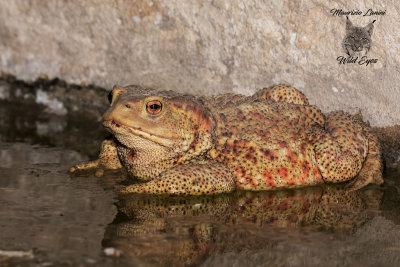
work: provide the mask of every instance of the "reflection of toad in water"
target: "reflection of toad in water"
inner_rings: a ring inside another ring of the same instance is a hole
[[[246,253],[255,252],[266,249],[274,245],[288,233],[295,233],[302,230],[331,231],[339,233],[351,233],[370,218],[368,209],[378,209],[383,191],[375,187],[360,191],[344,192],[342,185],[282,191],[256,192],[239,192],[229,195],[222,195],[210,197],[177,197],[138,195],[130,195],[119,201],[118,206],[119,213],[113,223],[108,226],[103,241],[103,247],[113,246],[122,250],[133,263],[144,264],[152,263],[156,265],[162,264],[183,265],[199,264],[211,255],[230,251]]]

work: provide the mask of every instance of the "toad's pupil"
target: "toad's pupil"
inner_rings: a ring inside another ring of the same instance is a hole
[[[161,106],[157,104],[151,104],[150,107],[150,109],[156,110],[161,108]]]

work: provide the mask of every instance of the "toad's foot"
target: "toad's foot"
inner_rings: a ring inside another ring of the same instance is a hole
[[[381,153],[379,143],[376,136],[372,132],[369,128],[366,128],[365,131],[368,138],[368,154],[366,159],[359,174],[355,178],[355,179],[346,185],[346,189],[350,191],[357,190],[371,183],[379,185],[383,184],[384,181],[382,175],[383,166],[381,158]]]
[[[367,125],[354,116],[341,112],[332,112],[327,117],[325,125],[326,133],[317,131],[325,131],[317,128],[312,141],[315,146],[316,157],[321,174],[325,182],[339,182],[348,181],[356,177],[347,187],[351,190],[359,189],[370,183],[383,184],[381,154],[377,140]]]
[[[73,174],[85,171],[93,170],[94,169],[98,169],[99,167],[99,159],[85,163],[77,164],[73,166],[69,169],[69,173]]]
[[[363,171],[363,168],[358,175],[350,182],[345,187],[347,191],[352,191],[360,189],[371,183],[371,184],[375,184],[380,185],[384,182],[382,177],[382,173],[375,172],[371,171]]]
[[[120,192],[125,193],[136,193],[159,194],[190,195],[196,195],[215,194],[232,191],[235,187],[234,179],[228,168],[220,164],[213,162],[209,162],[200,164],[198,163],[179,165],[161,173],[159,178],[146,183],[129,185]]]
[[[362,126],[348,114],[341,112],[332,112],[326,117],[325,129],[318,128],[314,130],[311,141],[314,145],[316,158],[320,172],[322,175],[325,182],[331,182],[336,183],[350,180],[358,174],[367,155],[368,143],[368,139],[363,130]]]
[[[70,168],[69,172],[72,174],[78,174],[82,172],[86,172],[90,171],[95,170],[95,176],[99,177],[103,176],[105,170],[116,170],[122,168],[120,161],[117,154],[116,143],[112,140],[103,140],[100,150],[99,159],[89,162],[76,165]]]

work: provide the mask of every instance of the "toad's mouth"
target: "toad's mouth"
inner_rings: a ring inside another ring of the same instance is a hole
[[[129,126],[124,125],[118,122],[113,119],[109,120],[104,120],[103,123],[104,127],[109,131],[114,134],[117,139],[122,143],[124,143],[123,140],[119,140],[118,135],[120,134],[124,135],[129,134],[131,134],[138,137],[149,140],[163,146],[171,147],[175,144],[174,139],[165,138],[155,134],[149,133],[144,131],[140,128]]]

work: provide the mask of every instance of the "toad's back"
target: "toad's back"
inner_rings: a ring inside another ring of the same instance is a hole
[[[313,147],[309,139],[310,133],[321,127],[323,117],[317,108],[312,106],[297,105],[267,100],[259,100],[255,101],[247,101],[235,107],[223,110],[219,115],[220,121],[218,126],[216,147],[209,152],[210,157],[225,164],[231,171],[235,177],[236,183],[239,188],[260,190],[281,187],[295,187],[323,183],[322,178],[318,168]]]

